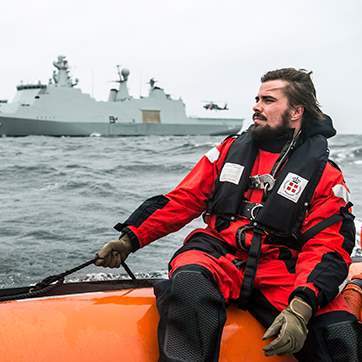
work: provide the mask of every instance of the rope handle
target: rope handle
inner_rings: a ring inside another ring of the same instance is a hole
[[[96,257],[80,265],[73,268],[62,273],[46,277],[46,278],[36,284],[36,285],[31,289],[35,291],[41,289],[42,289],[57,281],[61,284],[65,281],[64,280],[65,276],[69,275],[86,267],[90,265],[95,263],[99,258],[97,255]],[[123,261],[121,264],[130,278],[133,280],[137,279],[125,262]]]
[[[30,288],[28,292],[15,294],[14,295],[0,296],[0,302],[12,300],[17,299],[23,299],[40,296],[44,294],[54,288],[63,284],[65,276],[69,275],[86,267],[90,265],[96,263],[94,262],[100,258],[98,256],[82,264],[64,272],[59,274],[53,275],[47,277]],[[123,261],[121,264],[124,269],[128,275],[132,280],[136,280],[135,276],[126,263]]]

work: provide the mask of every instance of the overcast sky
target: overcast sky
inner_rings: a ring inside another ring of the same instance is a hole
[[[301,1],[283,0],[222,0],[66,0],[62,1],[40,0],[13,0],[2,2],[0,12],[1,55],[0,68],[0,99],[12,99],[16,91],[15,86],[20,82],[47,81],[53,71],[52,62],[60,54],[67,56],[73,76],[80,79],[79,87],[99,100],[107,98],[109,88],[115,85],[109,82],[116,77],[116,63],[131,70],[129,86],[131,95],[138,96],[147,92],[146,82],[152,77],[158,80],[158,84],[174,97],[182,97],[186,104],[188,115],[206,115],[202,108],[203,101],[228,102],[231,116],[246,118],[250,123],[252,107],[262,74],[271,69],[290,66],[312,70],[317,92],[323,111],[333,117],[337,130],[341,133],[362,133],[361,105],[362,67],[362,0],[305,0]]]

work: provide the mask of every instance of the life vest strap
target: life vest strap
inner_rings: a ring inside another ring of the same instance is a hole
[[[239,297],[237,302],[239,307],[243,309],[246,309],[253,291],[257,267],[261,253],[262,235],[264,234],[264,230],[261,229],[256,226],[253,229],[254,234],[248,252],[248,258],[245,264],[243,279]]]
[[[335,214],[315,225],[309,229],[303,234],[298,238],[299,242],[303,244],[323,230],[328,227],[336,223],[341,220],[346,218],[350,218],[354,219],[354,216],[347,210],[354,205],[350,202],[348,202],[346,206],[340,209],[340,213],[336,214]]]

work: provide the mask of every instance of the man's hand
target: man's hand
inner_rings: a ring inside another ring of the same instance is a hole
[[[301,350],[305,342],[308,332],[307,325],[312,315],[312,308],[303,299],[296,297],[293,298],[288,307],[279,314],[263,336],[263,340],[274,337],[276,337],[272,342],[263,348],[265,355],[270,356],[278,354],[290,354],[295,353]]]
[[[132,246],[130,240],[128,236],[124,234],[119,240],[112,240],[108,242],[99,250],[97,254],[98,258],[95,263],[98,267],[99,266],[114,268],[118,268],[121,264],[127,257],[132,250]]]

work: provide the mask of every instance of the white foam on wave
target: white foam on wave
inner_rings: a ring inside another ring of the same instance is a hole
[[[105,273],[99,272],[101,273],[89,273],[81,276],[77,276],[72,278],[67,279],[67,283],[70,282],[87,282],[95,281],[118,280],[125,280],[131,278],[127,274],[121,273],[115,274],[109,273]],[[166,279],[168,274],[166,270],[162,271],[157,271],[146,273],[135,273],[136,279]]]

